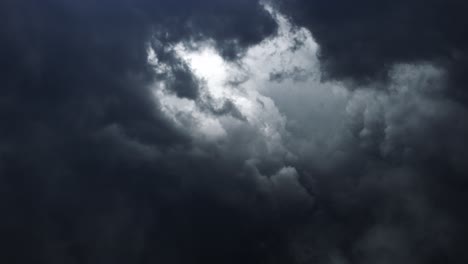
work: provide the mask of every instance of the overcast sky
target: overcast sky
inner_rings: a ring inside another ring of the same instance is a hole
[[[468,93],[465,86],[468,81],[468,3],[456,0],[264,0],[112,0],[1,0],[0,5],[0,245],[0,263],[95,264],[159,263],[276,264],[468,264],[468,210]]]

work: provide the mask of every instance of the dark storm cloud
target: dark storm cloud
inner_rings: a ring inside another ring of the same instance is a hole
[[[452,0],[410,1],[381,1],[361,0],[357,1],[335,0],[330,1],[324,0],[281,0],[275,1],[283,12],[299,25],[304,26],[311,30],[314,37],[320,46],[320,54],[326,74],[330,78],[348,78],[360,81],[370,81],[387,77],[389,71],[395,63],[411,63],[428,61],[441,64],[451,69],[454,80],[462,81],[466,75],[466,57],[468,44],[467,31],[468,20],[466,16],[468,5],[465,1]],[[464,82],[457,85],[464,86]]]
[[[235,152],[229,158],[215,148],[196,146],[189,137],[191,130],[178,128],[161,113],[159,105],[150,88],[154,80],[164,79],[176,95],[193,99],[197,97],[198,82],[188,67],[170,51],[178,42],[210,41],[226,59],[237,60],[246,48],[259,42],[276,31],[276,23],[257,1],[124,1],[7,1],[0,2],[0,114],[1,118],[0,145],[0,176],[1,243],[0,261],[6,263],[257,263],[272,259],[289,258],[283,245],[284,241],[275,221],[268,219],[276,213],[270,206],[270,194],[261,190],[262,183],[251,182],[258,175],[244,165],[244,160]],[[148,46],[153,47],[160,63],[168,66],[161,75],[148,62]],[[235,108],[228,103],[219,111],[236,115]],[[252,210],[258,203],[258,211]]]
[[[460,1],[309,1],[295,0],[278,2],[280,7],[294,22],[311,30],[320,47],[322,65],[330,78],[364,81],[364,87],[346,90],[337,83],[317,82],[315,65],[295,67],[280,65],[279,70],[266,75],[268,89],[261,96],[255,88],[246,92],[247,112],[234,100],[217,101],[205,94],[207,87],[175,49],[179,43],[194,51],[206,44],[214,47],[225,60],[239,64],[248,49],[276,33],[279,21],[254,0],[152,1],[148,0],[84,1],[60,0],[5,0],[0,2],[0,221],[0,263],[351,263],[467,263],[468,256],[465,250],[468,216],[464,207],[467,201],[467,109],[462,103],[465,57],[465,4]],[[211,116],[222,124],[219,138],[209,139],[197,135],[197,114]],[[166,113],[165,96],[172,96],[187,106],[195,105],[193,112]],[[239,93],[258,79],[246,75],[225,83]],[[289,38],[288,52],[299,52],[310,44],[307,35]],[[155,86],[162,83],[168,95],[155,95]],[[400,66],[394,64],[422,62],[438,64],[442,70],[429,64]],[[274,50],[272,57],[283,56]]]

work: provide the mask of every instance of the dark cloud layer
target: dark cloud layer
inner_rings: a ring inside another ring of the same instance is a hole
[[[310,112],[310,101],[321,99],[284,93],[271,98],[285,116],[296,123],[286,122],[287,131],[279,131],[286,144],[277,146],[249,121],[231,100],[217,106],[210,98],[201,98],[204,84],[175,50],[177,43],[196,50],[199,43],[210,43],[226,61],[239,61],[249,48],[276,34],[279,22],[255,0],[152,1],[148,0],[84,1],[60,0],[5,0],[0,2],[0,259],[2,263],[409,263],[467,263],[468,255],[464,249],[468,233],[466,209],[468,124],[464,119],[468,111],[463,104],[466,57],[466,5],[461,1],[353,1],[282,1],[279,6],[294,22],[310,29],[320,46],[324,69],[331,78],[365,80],[366,87],[353,91],[346,100],[324,99],[325,107]],[[224,140],[210,142],[195,137],[189,122],[179,125],[167,116],[153,89],[157,82],[163,82],[171,95],[194,103],[205,113],[240,125],[232,129]],[[306,84],[312,71],[293,69],[268,73],[272,86],[293,81],[295,85]],[[396,63],[415,63],[423,61],[440,65],[446,76],[429,67],[394,69]],[[372,89],[386,75],[388,89]],[[274,104],[267,100],[260,102],[265,112]],[[248,81],[243,80],[230,85],[234,89]],[[304,43],[292,43],[294,53]],[[323,141],[313,137],[323,129]],[[156,54],[154,60],[147,61],[150,50]],[[449,95],[442,91],[445,86],[451,87]]]
[[[282,0],[276,1],[284,12],[291,17],[293,21],[310,29],[321,48],[321,56],[324,68],[329,78],[349,78],[360,81],[371,81],[376,78],[386,78],[393,64],[398,63],[411,63],[428,61],[442,64],[450,68],[454,79],[461,82],[456,84],[459,88],[464,90],[466,71],[466,56],[468,44],[467,31],[468,20],[466,16],[468,5],[465,1],[452,0],[410,1],[379,1],[363,0],[355,1],[335,0],[331,1],[321,0]]]
[[[171,51],[171,46],[181,41],[210,40],[227,59],[235,59],[243,50],[275,32],[277,24],[256,1],[118,1],[7,1],[0,2],[0,58],[0,113],[2,122],[0,135],[1,241],[0,263],[203,263],[210,262],[233,263],[257,263],[274,253],[266,247],[281,247],[282,240],[270,226],[262,224],[248,212],[243,212],[235,202],[231,205],[216,198],[225,189],[235,188],[241,197],[255,194],[255,187],[234,176],[242,171],[234,158],[217,158],[215,153],[200,157],[195,154],[188,136],[190,132],[177,129],[162,115],[149,87],[153,80],[164,78],[169,80],[169,88],[179,96],[193,98],[197,96],[197,81],[188,68]],[[160,62],[170,66],[159,76],[147,61],[149,45],[158,52]],[[217,182],[221,187],[213,188]]]

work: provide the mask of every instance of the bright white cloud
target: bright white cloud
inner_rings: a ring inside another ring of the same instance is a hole
[[[246,149],[246,161],[254,158],[267,159],[273,155],[289,161],[302,160],[320,169],[334,168],[337,162],[357,157],[367,151],[388,155],[396,151],[411,153],[412,146],[406,146],[398,134],[418,136],[426,121],[428,126],[450,103],[444,102],[442,97],[434,98],[429,95],[443,90],[444,72],[431,65],[399,65],[394,68],[389,85],[383,89],[371,89],[367,87],[349,87],[344,83],[321,80],[320,63],[317,56],[318,46],[310,32],[303,28],[294,28],[285,17],[271,11],[279,25],[278,34],[249,49],[243,58],[235,63],[225,61],[209,43],[195,50],[179,44],[175,49],[178,55],[186,61],[202,84],[198,101],[182,99],[166,91],[161,84],[155,92],[165,113],[184,129],[190,129],[190,134],[197,139],[226,146]],[[209,105],[219,109],[228,101],[233,103],[245,120],[241,120],[229,115],[215,115],[201,106]],[[155,60],[155,55],[150,53],[150,59]]]

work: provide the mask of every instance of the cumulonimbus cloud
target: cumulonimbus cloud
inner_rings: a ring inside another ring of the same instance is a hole
[[[417,13],[420,1],[372,3],[364,0],[351,4],[340,1],[281,1],[271,2],[216,0],[138,1],[5,1],[0,2],[0,206],[1,262],[10,263],[395,263],[464,263],[468,256],[464,251],[467,215],[463,209],[465,195],[468,123],[463,119],[467,111],[460,83],[464,56],[463,23],[451,25],[448,13],[458,18],[464,4],[451,1],[441,9],[442,20],[433,20],[439,1],[430,1]],[[427,20],[432,27],[423,28],[421,22]]]

